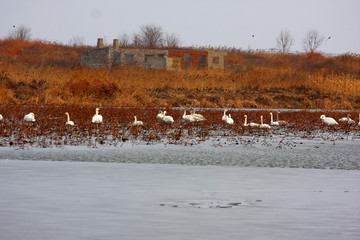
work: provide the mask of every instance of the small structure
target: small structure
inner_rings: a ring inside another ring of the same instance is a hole
[[[102,38],[98,38],[97,48],[87,51],[83,51],[81,55],[81,65],[91,67],[108,67],[123,64],[133,64],[149,68],[174,70],[187,68],[187,67],[224,69],[224,57],[226,56],[226,52],[210,50],[207,51],[203,50],[177,50],[155,49],[139,49],[135,48],[131,49],[129,48],[120,49],[118,39],[114,39],[112,47],[104,47]]]

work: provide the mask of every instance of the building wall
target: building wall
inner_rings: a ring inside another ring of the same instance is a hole
[[[135,64],[141,66],[152,68],[165,68],[165,63],[168,56],[168,50],[164,50],[142,49],[119,49],[119,52],[121,56],[120,63],[123,64]],[[134,60],[131,62],[128,60],[130,59]],[[128,56],[133,56],[132,58]]]
[[[169,50],[169,53],[167,57],[177,59],[175,58],[180,58],[180,64],[181,68],[185,68],[185,55],[191,55],[190,58],[190,67],[192,67],[197,68],[202,66],[199,66],[199,57],[200,55],[204,55],[205,57],[205,62],[203,67],[207,68],[208,64],[208,52],[206,51],[201,51],[181,50]]]
[[[81,65],[83,66],[96,67],[107,67],[112,65],[113,59],[113,49],[111,48],[99,48],[87,51],[83,51],[81,54]]]
[[[102,42],[98,40],[98,48],[91,50],[82,52],[81,57],[81,66],[98,67],[108,67],[121,64],[132,64],[148,68],[163,69],[174,70],[179,69],[183,69],[187,67],[196,68],[211,68],[224,69],[224,57],[227,52],[213,51],[183,50],[165,50],[143,49],[120,49],[118,46],[118,42],[115,38],[113,47],[103,47]]]
[[[208,51],[208,67],[209,69],[213,68],[218,69],[224,69],[224,59],[227,54],[226,52],[216,51]]]

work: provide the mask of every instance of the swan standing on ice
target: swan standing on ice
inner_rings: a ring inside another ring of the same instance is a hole
[[[230,125],[233,125],[234,124],[234,120],[231,118],[231,114],[229,114],[225,120],[226,123]]]
[[[184,119],[186,121],[190,122],[194,122],[195,120],[194,116],[190,114],[191,115],[187,115],[186,112],[186,108],[184,108],[184,113],[182,117],[182,119]]]
[[[96,113],[92,118],[92,123],[98,123],[96,124],[100,123],[103,123],[103,119],[102,115],[98,114],[99,110],[99,108],[96,108]]]
[[[35,117],[34,112],[33,114],[32,112],[24,116],[24,120],[27,122],[35,122]]]
[[[324,123],[328,125],[329,126],[331,126],[338,125],[338,124],[335,119],[330,117],[326,117],[325,115],[321,115],[320,118],[323,122]]]
[[[72,121],[70,121],[69,113],[67,112],[64,114],[67,115],[67,120],[65,125],[69,125],[74,126],[74,122]]]
[[[270,112],[271,120],[270,121],[270,125],[275,126],[279,126],[280,125],[279,122],[275,121],[273,121],[273,114],[274,113]]]
[[[265,128],[269,129],[272,127],[268,124],[264,124],[263,121],[263,115],[261,115],[261,121],[260,128]]]
[[[350,114],[347,114],[347,117],[340,118],[339,121],[340,122],[347,122],[348,124],[352,124],[356,122],[350,118]]]
[[[261,126],[260,125],[260,124],[252,122],[251,121],[248,125],[247,120],[247,115],[244,115],[245,120],[244,121],[244,126],[257,127]]]
[[[3,117],[0,113],[0,121],[4,120],[3,119]]]
[[[193,111],[192,109],[191,115],[194,119],[196,121],[202,121],[206,120],[204,116],[200,114],[196,114],[194,109]]]
[[[166,116],[166,111],[163,112],[164,117],[163,117],[162,121],[168,123],[174,123],[173,117],[169,116]]]
[[[138,121],[136,116],[134,116],[134,120],[133,125],[136,126],[143,126],[144,125],[142,121]]]

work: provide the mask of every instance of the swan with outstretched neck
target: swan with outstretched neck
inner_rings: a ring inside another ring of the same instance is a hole
[[[280,125],[277,121],[273,121],[273,114],[274,113],[270,112],[271,120],[270,121],[270,125],[275,126],[279,126]]]
[[[347,122],[348,124],[352,124],[356,122],[350,118],[350,114],[347,114],[347,117],[340,118],[339,121],[340,122]]]
[[[264,124],[263,121],[263,115],[261,115],[261,121],[260,128],[265,128],[269,129],[272,127],[268,124]]]
[[[251,122],[248,124],[247,121],[247,115],[244,115],[245,120],[244,121],[244,126],[257,127],[261,126],[257,123]]]
[[[65,124],[65,125],[69,125],[74,126],[74,122],[72,121],[70,121],[69,113],[67,112],[64,114],[67,115],[67,120]]]
[[[136,126],[143,126],[144,125],[142,121],[138,121],[136,116],[134,116],[134,120],[133,125]]]
[[[98,111],[99,113],[99,108],[96,108],[96,113],[92,118],[92,123],[98,123],[96,124],[101,123],[103,123],[103,119],[102,115],[99,114]]]

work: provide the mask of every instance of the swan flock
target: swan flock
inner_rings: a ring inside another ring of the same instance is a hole
[[[272,127],[283,126],[287,125],[289,123],[283,120],[279,120],[279,111],[277,111],[277,118],[275,122],[273,114],[274,113],[270,112],[270,124],[264,123],[264,118],[262,114],[260,117],[260,123],[252,122],[248,122],[248,116],[244,114],[244,122],[241,126],[247,127],[258,128],[271,129]],[[320,117],[322,123],[330,127],[334,126],[339,125],[339,122],[343,124],[356,124],[355,120],[351,119],[349,114],[345,117],[340,118],[337,122],[334,118],[322,114]],[[195,113],[195,110],[191,110],[189,115],[186,111],[185,107],[183,113],[181,120],[191,123],[197,122],[206,121],[206,119],[203,115]],[[173,116],[167,115],[166,111],[159,110],[156,119],[164,123],[171,124],[175,122]],[[231,114],[227,114],[230,110],[225,109],[221,118],[221,122],[222,121],[229,125],[234,125],[235,123],[234,119],[231,116]],[[91,123],[99,124],[103,123],[103,116],[99,114],[100,108],[95,108],[95,114],[91,119]],[[35,123],[35,115],[32,111],[24,116],[23,121],[30,123]],[[65,112],[66,118],[65,125],[70,126],[75,126],[74,122],[70,120],[70,116],[68,112]],[[144,126],[144,122],[137,119],[137,117],[133,115],[134,119],[132,123],[133,126]],[[0,114],[0,121],[3,121],[4,119],[3,115]],[[359,115],[359,121],[357,125],[360,127],[360,112]]]

